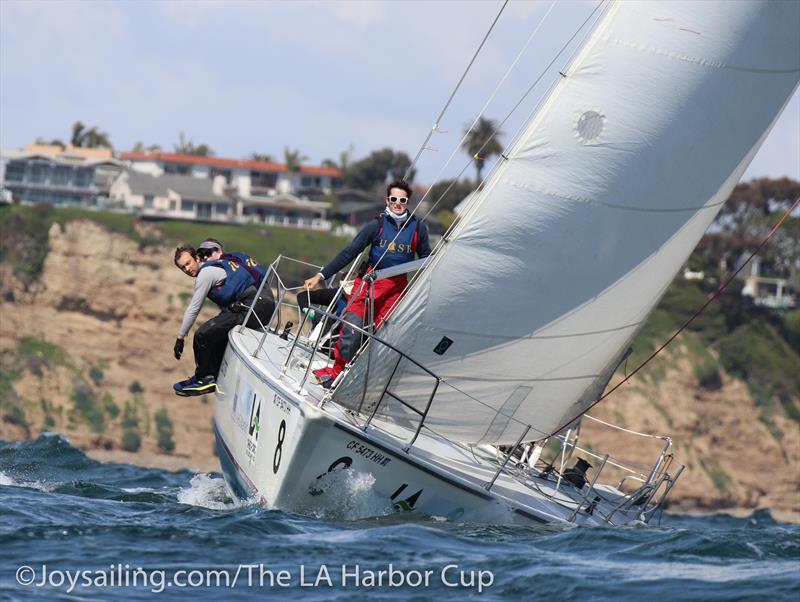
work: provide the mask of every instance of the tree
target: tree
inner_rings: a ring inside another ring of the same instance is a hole
[[[475,186],[466,179],[458,181],[450,180],[441,181],[432,186],[428,193],[427,200],[432,204],[436,203],[435,211],[453,211],[456,206],[475,190]]]
[[[206,144],[202,144],[195,146],[191,139],[186,139],[184,132],[179,132],[179,142],[173,146],[175,153],[188,155],[201,156],[214,156],[214,151]]]
[[[77,121],[72,125],[71,145],[76,147],[87,148],[113,148],[107,133],[99,131],[96,125],[88,129],[81,121]]]
[[[494,155],[500,155],[503,149],[498,139],[503,133],[497,129],[496,121],[488,118],[480,117],[478,122],[471,130],[468,125],[465,129],[466,137],[462,147],[472,158],[474,162],[476,171],[476,186],[480,186],[481,180],[481,173],[486,159]]]
[[[333,160],[329,158],[325,158],[321,163],[322,167],[337,168],[338,170],[338,164]]]
[[[297,149],[292,150],[288,147],[285,147],[284,152],[284,158],[287,166],[287,170],[292,173],[299,172],[303,162],[308,160],[308,157],[304,155]]]
[[[254,161],[263,162],[273,162],[273,158],[271,154],[254,152],[250,154],[250,160]]]
[[[83,140],[85,135],[84,130],[85,126],[80,121],[76,121],[72,127],[71,145],[77,147],[83,146]]]
[[[405,152],[398,152],[388,147],[377,151],[373,151],[366,157],[349,165],[344,174],[346,184],[351,187],[367,191],[372,191],[385,185],[390,181],[403,178],[411,165],[411,160]],[[416,172],[412,169],[407,181],[412,182]]]

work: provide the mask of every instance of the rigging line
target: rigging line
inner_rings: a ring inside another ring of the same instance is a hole
[[[605,4],[605,0],[601,0],[549,63],[497,127],[498,131],[518,108],[547,72],[584,28],[601,7]],[[451,183],[432,205],[421,219],[425,219],[430,215],[458,181],[464,173],[471,165],[472,161],[468,160]],[[509,150],[517,140],[524,128],[541,104],[541,101],[533,109],[520,127],[502,155],[506,159]],[[432,251],[432,256],[448,242],[448,236],[454,229],[457,223],[465,218],[466,214],[460,219],[456,219]],[[476,194],[481,188],[496,171],[500,163],[496,163],[493,169],[488,172],[476,190]],[[423,270],[420,270],[410,278],[408,283],[404,290],[404,295],[417,280]],[[434,186],[430,186],[410,215],[414,214],[421,204],[427,197]],[[478,155],[495,136],[491,135],[484,143],[479,150]],[[474,210],[479,203],[480,199],[476,199],[469,209]],[[427,267],[432,268],[432,262],[429,262]]]
[[[583,22],[576,30],[566,43],[562,46],[548,65],[539,75],[533,83],[526,91],[519,100],[503,119],[497,128],[498,131],[518,108],[547,72],[558,59],[597,12],[600,7],[604,5],[605,0],[601,0]],[[460,179],[463,174],[472,164],[471,158],[464,165],[453,180],[431,206],[421,219],[424,220],[430,215]],[[437,251],[441,249],[448,240],[448,236],[453,230],[458,221],[464,221],[463,220],[455,220],[445,234],[432,250],[431,255],[435,255]],[[531,112],[518,130],[512,141],[516,141],[521,132],[524,128],[539,105],[537,105]],[[420,270],[411,277],[404,290],[404,294],[413,286],[423,270]],[[460,146],[461,141],[451,154],[444,166],[437,175],[434,184],[437,183],[444,169],[450,162]],[[415,208],[410,212],[410,216],[413,216],[423,201],[425,201],[433,187],[433,184],[422,197]],[[476,190],[477,193],[481,188],[496,171],[497,163],[494,169],[487,173]],[[479,154],[495,136],[491,135],[484,143],[478,151]],[[547,13],[536,27],[537,31],[547,16]],[[509,145],[503,154],[504,158],[512,144]],[[432,262],[428,262],[427,268],[432,268]],[[471,209],[477,205],[476,202]],[[491,102],[491,97],[487,105]],[[550,9],[547,10],[549,15]],[[466,133],[462,142],[466,137]]]
[[[430,130],[412,162],[407,169],[403,179],[407,180],[422,153],[425,149],[433,134],[438,128],[439,121],[441,120],[456,94],[484,45],[497,22],[508,4],[509,0],[505,0],[500,9],[470,61],[465,69],[447,101],[438,116],[434,124]]]
[[[438,182],[446,168],[449,166],[456,154],[461,149],[463,144],[466,140],[488,108],[505,82],[527,50],[532,41],[556,4],[554,0],[548,9],[534,29],[528,39],[515,58],[486,101],[470,126],[464,133],[461,139],[455,146],[447,160],[433,179],[434,184]],[[420,200],[420,203],[426,199],[431,186],[426,192]],[[428,216],[428,212],[423,218]],[[470,162],[466,163],[469,167]],[[464,169],[459,175],[463,174]]]
[[[605,0],[601,0],[592,11],[560,49],[546,67],[523,94],[517,102],[505,116],[497,126],[497,132],[506,123],[559,58],[597,12],[599,8],[603,5]],[[423,217],[423,219],[430,215],[452,186],[452,184],[433,204]],[[479,154],[484,150],[491,140],[495,138],[496,134],[491,134],[476,153]],[[494,173],[496,171],[492,169],[484,178],[481,183],[482,187]],[[513,143],[530,120],[530,114],[529,117],[518,130]],[[471,164],[471,159],[465,165],[463,169],[459,172],[458,177],[462,175]],[[507,156],[509,148],[514,144],[510,143],[502,154],[503,156]],[[531,114],[535,112],[539,105],[536,106]],[[424,195],[420,202],[425,199]]]
[[[466,131],[434,178],[434,184],[439,181],[444,171],[448,167],[466,139],[485,112],[525,52],[556,4],[554,0],[536,26],[526,42],[502,77],[474,120]],[[494,21],[477,51],[443,110],[438,117],[437,122],[428,134],[420,150],[407,170],[404,176],[404,181],[408,178],[431,137],[433,132],[438,128],[438,124],[473,62],[505,7],[505,3]],[[456,178],[447,188],[429,210],[425,214],[422,219],[426,219],[439,202],[450,190],[471,164],[469,160],[458,174]],[[414,216],[421,203],[426,200],[433,187],[432,185],[423,195],[413,210],[409,213],[409,217]],[[399,230],[392,242],[394,242],[408,223],[408,219]],[[388,247],[381,256],[378,261],[388,252]]]
[[[577,415],[552,432],[555,433],[579,418],[597,404],[617,390],[660,353],[704,311],[725,289],[744,268],[764,247],[790,216],[793,211],[800,205],[800,197],[798,197],[791,206],[739,268],[732,273],[725,281],[691,317],[667,340],[627,376],[608,391],[602,395]]]

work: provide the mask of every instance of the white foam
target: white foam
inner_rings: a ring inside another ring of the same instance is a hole
[[[247,505],[247,501],[242,502],[238,501],[231,494],[223,478],[201,473],[196,475],[192,478],[188,487],[180,489],[177,494],[177,499],[179,503],[216,510],[228,510]]]
[[[387,515],[394,512],[392,501],[381,495],[374,489],[375,479],[371,474],[358,472],[352,469],[339,469],[325,474],[314,482],[314,488],[322,492],[304,502],[302,508],[298,508],[301,512],[309,513],[318,518],[340,520],[356,520],[370,517]]]
[[[51,492],[61,484],[58,483],[48,483],[40,481],[20,481],[0,471],[0,486],[22,487],[34,489],[45,492]]]

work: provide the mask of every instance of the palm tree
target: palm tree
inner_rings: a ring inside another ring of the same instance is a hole
[[[82,147],[84,143],[85,139],[85,135],[84,131],[85,127],[80,121],[76,121],[72,127],[72,134],[70,142],[71,145],[77,147]]]
[[[476,186],[479,186],[481,182],[481,172],[483,168],[485,160],[494,155],[501,155],[503,148],[498,139],[503,133],[497,129],[496,121],[488,118],[480,117],[478,123],[470,130],[468,126],[465,129],[466,138],[461,147],[473,158],[476,170]]]
[[[86,130],[86,126],[79,121],[73,124],[72,128],[71,145],[76,147],[95,148],[112,148],[108,134],[98,130],[97,125]]]
[[[284,156],[287,167],[287,171],[292,172],[296,172],[300,171],[301,164],[309,158],[301,153],[298,149],[291,150],[289,147],[285,147],[284,152]]]
[[[85,132],[84,146],[91,148],[113,148],[107,133],[99,131],[97,127],[94,126]]]

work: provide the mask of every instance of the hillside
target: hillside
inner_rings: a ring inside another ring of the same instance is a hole
[[[324,235],[263,229],[185,224],[139,224],[127,215],[8,208],[0,209],[2,245],[0,260],[0,372],[0,439],[13,440],[35,437],[44,429],[66,433],[72,442],[98,458],[174,468],[217,469],[211,426],[211,406],[206,398],[179,398],[172,394],[171,384],[191,372],[191,353],[179,363],[172,356],[172,344],[193,283],[172,266],[172,251],[180,236],[194,242],[211,235],[267,261],[281,251],[316,263],[326,260],[345,241]],[[739,294],[727,296],[637,376],[591,413],[632,430],[671,435],[677,460],[688,468],[671,497],[678,507],[707,509],[772,507],[781,517],[800,518],[800,360],[797,343],[798,312],[777,315],[741,304]],[[626,369],[632,369],[706,298],[706,286],[676,281],[640,336]],[[643,445],[640,439],[602,431],[585,421],[581,441],[595,449],[612,448],[630,463],[651,462],[658,446]]]

